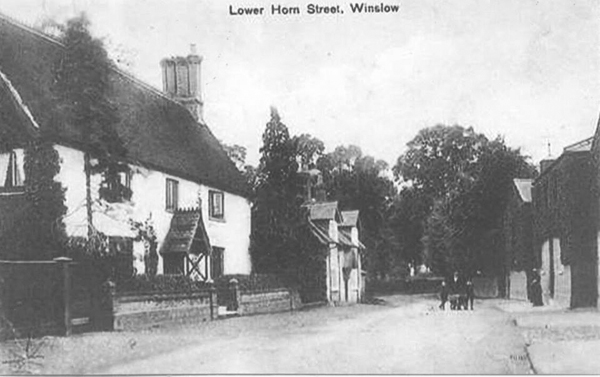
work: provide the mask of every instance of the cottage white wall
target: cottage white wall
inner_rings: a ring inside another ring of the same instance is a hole
[[[85,237],[87,233],[86,198],[86,180],[84,168],[84,153],[77,150],[59,145],[55,145],[55,148],[58,153],[61,160],[60,170],[55,180],[62,183],[63,188],[65,188],[65,204],[67,208],[67,213],[64,220],[66,228],[67,235]]]
[[[179,208],[187,208],[198,207],[200,197],[202,204],[202,215],[212,246],[224,247],[224,274],[248,274],[252,271],[249,252],[250,238],[250,204],[247,199],[230,193],[224,192],[224,220],[216,220],[209,217],[208,208],[210,187],[157,171],[132,165],[131,187],[132,191],[131,206],[122,205],[108,211],[95,207],[93,220],[95,225],[99,230],[112,236],[132,237],[134,235],[127,221],[130,218],[141,222],[151,217],[158,241],[159,252],[168,233],[173,213],[166,210],[166,178],[178,180],[178,200]],[[84,155],[81,151],[58,145],[56,149],[61,157],[61,170],[56,179],[61,182],[66,189],[65,196],[65,203],[68,209],[65,223],[68,235],[85,237],[87,233],[87,219],[85,202],[86,194],[85,188]],[[100,183],[100,176],[94,176],[92,180],[92,191],[96,200]],[[134,255],[142,254],[143,242],[134,243]],[[159,258],[158,272],[163,271],[162,258]],[[139,273],[142,264],[138,261],[136,265]]]
[[[570,307],[571,291],[571,279],[570,266],[566,266],[562,264],[560,258],[561,252],[560,243],[560,239],[554,237],[553,253],[554,257],[555,279],[555,290],[554,299],[557,303],[559,305],[563,307]]]
[[[358,245],[359,239],[358,231],[357,227],[352,227],[351,230],[351,241],[356,245]]]
[[[543,242],[541,256],[542,261],[541,266],[541,270],[540,282],[542,290],[542,297],[544,305],[550,304],[551,297],[550,278],[550,260],[549,243],[549,239]]]
[[[565,307],[570,307],[571,287],[571,278],[570,267],[562,264],[560,260],[561,251],[559,238],[553,238],[545,241],[542,246],[542,271],[541,282],[544,305],[555,304]],[[551,297],[551,282],[550,277],[552,272],[550,268],[550,242],[552,242],[553,249],[554,283],[554,297]]]

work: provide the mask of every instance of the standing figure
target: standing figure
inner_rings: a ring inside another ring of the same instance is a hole
[[[474,288],[473,283],[471,279],[468,279],[467,283],[466,284],[466,296],[467,302],[466,304],[470,305],[470,310],[474,310],[473,306],[474,300]]]
[[[445,305],[448,299],[449,291],[446,281],[442,281],[441,286],[441,291],[440,296],[441,300],[440,309],[445,310]]]
[[[533,306],[543,306],[542,291],[540,280],[540,276],[536,270],[534,270],[533,273],[533,277],[531,285],[531,290],[532,298],[531,300],[533,304]]]

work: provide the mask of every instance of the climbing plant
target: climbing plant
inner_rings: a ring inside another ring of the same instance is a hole
[[[157,274],[158,262],[158,252],[157,254],[158,243],[156,234],[151,217],[150,217],[143,222],[131,221],[131,227],[138,233],[134,241],[141,241],[144,243],[145,251],[144,258],[145,270],[145,274],[149,276],[154,276]]]
[[[90,23],[85,15],[81,14],[67,22],[61,40],[64,46],[64,53],[57,63],[54,69],[55,82],[54,91],[57,96],[61,113],[66,114],[66,121],[79,132],[86,149],[85,164],[89,225],[93,227],[91,208],[90,175],[99,173],[102,177],[100,197],[111,203],[130,199],[132,191],[122,183],[121,176],[129,173],[128,165],[122,161],[126,154],[126,150],[115,128],[120,120],[117,109],[110,97],[110,76],[113,65],[109,58],[101,40],[92,36],[89,30]]]

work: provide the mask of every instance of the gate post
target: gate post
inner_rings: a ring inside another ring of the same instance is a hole
[[[213,283],[210,287],[209,289],[210,305],[210,319],[213,320],[215,319],[215,305],[217,301],[216,293],[216,289]]]
[[[63,303],[64,307],[63,318],[65,330],[65,336],[69,337],[72,333],[71,310],[71,276],[70,265],[73,259],[66,257],[59,257],[53,259],[57,264],[61,265],[61,272],[63,284]]]
[[[231,303],[232,307],[227,309],[233,311],[237,311],[239,307],[240,300],[239,283],[237,279],[233,278],[229,281],[229,287]]]

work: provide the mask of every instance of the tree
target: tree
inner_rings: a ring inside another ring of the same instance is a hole
[[[91,204],[92,199],[91,188],[91,174],[102,174],[100,197],[110,202],[128,200],[131,196],[131,191],[121,183],[120,174],[129,172],[128,165],[122,162],[126,154],[126,150],[114,127],[120,121],[116,107],[112,102],[109,95],[112,64],[103,45],[102,41],[90,35],[88,18],[82,14],[68,21],[61,39],[64,46],[64,53],[54,69],[55,81],[54,91],[61,105],[55,111],[61,116],[67,114],[64,120],[76,126],[86,146],[87,151],[84,156],[88,221],[88,235],[90,239],[94,234]]]
[[[473,175],[476,161],[482,152],[487,139],[484,135],[475,133],[472,127],[464,128],[458,125],[452,126],[437,125],[433,127],[423,129],[407,145],[409,150],[399,157],[393,171],[397,178],[410,182],[413,186],[422,191],[431,198],[438,198],[448,195],[454,190],[461,190],[464,186],[468,186],[474,179]]]
[[[439,125],[422,131],[408,144],[409,150],[399,158],[394,170],[395,176],[409,184],[403,191],[412,190],[412,195],[418,194],[419,202],[425,205],[417,212],[419,217],[413,217],[413,230],[421,230],[425,257],[434,270],[443,274],[460,271],[466,274],[473,274],[478,271],[491,274],[500,273],[503,266],[501,252],[502,238],[502,218],[514,177],[529,178],[535,174],[535,170],[519,150],[508,148],[500,137],[491,140],[469,128],[458,126],[448,127]],[[396,218],[410,218],[411,208],[407,205],[397,207],[401,213]],[[421,229],[418,224],[425,224]]]
[[[237,144],[229,145],[221,142],[221,144],[226,153],[240,171],[244,171],[244,167],[246,164],[246,158],[247,152],[246,147]]]
[[[24,149],[24,174],[25,200],[22,207],[23,215],[14,219],[11,229],[4,232],[0,240],[0,248],[5,259],[26,260],[48,260],[62,255],[66,241],[66,233],[62,219],[67,210],[65,204],[64,194],[65,190],[55,178],[60,170],[60,157],[50,141],[43,135],[29,142]]]
[[[392,181],[385,175],[387,164],[381,160],[376,160],[372,156],[364,155],[358,146],[337,146],[333,152],[320,157],[317,162],[317,167],[323,174],[325,187],[328,199],[338,201],[340,207],[344,210],[351,210],[358,209],[360,213],[362,226],[361,233],[361,239],[367,248],[366,261],[365,265],[370,271],[382,274],[389,272],[394,255],[395,244],[392,233],[388,230],[388,209],[396,194],[395,188]]]
[[[413,187],[405,187],[394,199],[394,201],[390,208],[388,218],[388,225],[396,242],[395,246],[399,259],[416,267],[423,262],[422,247],[422,238],[424,233],[425,221],[428,214],[429,206],[429,200],[424,196],[422,192]]]
[[[254,268],[258,271],[268,273],[278,273],[294,270],[298,265],[298,255],[297,251],[300,244],[297,232],[301,224],[302,219],[300,214],[301,194],[298,184],[296,154],[295,147],[287,128],[282,122],[276,108],[271,108],[271,117],[263,134],[263,145],[260,150],[261,154],[260,167],[258,174],[255,198],[252,214],[252,239],[251,252]]]
[[[294,136],[292,139],[296,153],[301,164],[304,168],[308,168],[312,165],[316,164],[316,162],[323,154],[325,147],[323,142],[317,138],[313,137],[308,134],[302,134],[299,136]]]

